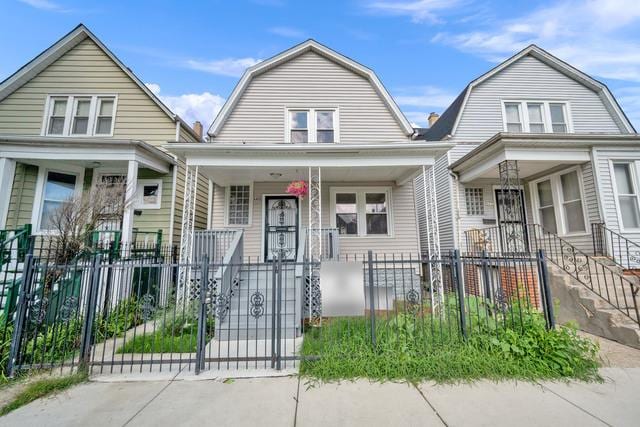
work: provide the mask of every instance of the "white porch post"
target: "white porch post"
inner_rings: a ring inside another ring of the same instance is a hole
[[[308,239],[309,259],[315,261],[320,261],[322,253],[322,234],[321,230],[322,226],[321,199],[321,168],[309,167],[309,180],[308,185],[309,197],[308,214],[309,218],[308,235]]]
[[[427,240],[429,263],[428,263],[431,285],[431,302],[434,310],[440,307],[444,304],[444,294],[443,287],[442,272],[440,263],[441,257],[437,203],[437,196],[435,178],[434,166],[423,166],[422,176],[425,205],[425,213],[427,233]]]
[[[123,244],[129,244],[132,240],[132,235],[134,212],[135,198],[135,194],[137,186],[138,166],[138,162],[134,160],[130,160],[128,164],[126,180],[126,188],[125,199],[126,203],[123,215],[122,228],[122,235],[121,240]]]
[[[15,172],[16,163],[15,160],[4,158],[0,158],[0,229],[5,228],[7,219],[11,195]]]

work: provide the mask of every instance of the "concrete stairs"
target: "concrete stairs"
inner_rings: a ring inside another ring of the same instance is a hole
[[[601,269],[600,274],[591,274],[591,289],[552,263],[548,263],[551,292],[554,300],[559,300],[560,304],[555,304],[557,322],[562,323],[570,321],[576,321],[581,329],[587,332],[622,343],[626,345],[640,349],[640,330],[634,308],[630,290],[627,290],[617,275],[611,274]],[[620,309],[615,307],[604,298],[614,298],[617,294]],[[628,302],[624,303],[625,295]],[[631,278],[634,282],[638,278]]]
[[[272,271],[268,270],[256,271],[244,269],[240,273],[240,284],[230,299],[229,310],[222,319],[217,319],[216,328],[216,338],[221,341],[244,340],[268,340],[276,336],[279,330],[281,339],[289,339],[298,337],[301,333],[300,317],[302,304],[301,297],[293,269],[285,269],[282,274],[282,281],[280,303],[280,315],[278,316],[277,295],[275,301],[273,293],[274,288]],[[280,324],[278,329],[278,319]]]

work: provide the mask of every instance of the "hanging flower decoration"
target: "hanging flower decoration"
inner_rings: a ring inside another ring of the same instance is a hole
[[[308,186],[307,182],[303,180],[294,181],[289,184],[286,190],[287,193],[298,197],[302,200],[308,193]]]

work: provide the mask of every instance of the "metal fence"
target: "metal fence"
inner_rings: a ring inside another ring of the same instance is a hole
[[[316,336],[346,325],[352,331],[360,329],[369,344],[375,346],[390,342],[400,346],[405,339],[425,339],[430,346],[468,338],[479,333],[499,333],[507,329],[520,330],[527,327],[526,317],[539,313],[552,328],[553,317],[543,253],[535,257],[501,258],[485,255],[468,257],[455,252],[436,260],[412,256],[378,255],[371,253],[342,262],[317,263],[308,260],[264,262],[236,259],[227,264],[212,261],[204,254],[197,263],[183,264],[164,258],[136,262],[123,256],[104,262],[108,254],[98,253],[88,258],[77,257],[74,263],[57,264],[28,252],[15,313],[7,322],[11,337],[10,345],[4,355],[9,375],[24,369],[73,369],[84,364],[93,373],[107,373],[186,370],[198,373],[204,370],[273,369],[295,368],[302,359],[316,357],[303,347],[306,332]],[[318,284],[319,279],[327,280],[332,269],[354,271],[353,280],[345,282],[345,294],[332,299]],[[356,297],[358,303],[347,310],[341,306],[349,300],[348,294]],[[235,271],[234,275],[215,274],[223,269]],[[437,281],[424,272],[441,272]],[[179,283],[179,277],[189,277],[188,283]],[[188,269],[189,275],[179,275],[180,269]]]

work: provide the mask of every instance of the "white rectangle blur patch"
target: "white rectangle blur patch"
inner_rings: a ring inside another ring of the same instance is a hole
[[[361,316],[364,314],[365,305],[364,284],[362,263],[356,263],[325,261],[321,263],[320,274],[320,284],[322,304],[322,317]]]

